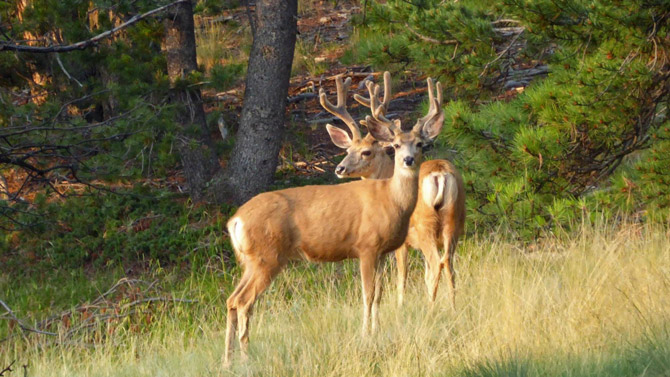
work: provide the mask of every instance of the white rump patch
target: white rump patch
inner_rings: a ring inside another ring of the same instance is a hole
[[[442,198],[444,187],[444,175],[440,173],[431,173],[423,179],[422,186],[422,197],[425,204],[431,207],[434,207],[438,205],[442,202]]]
[[[422,197],[425,204],[434,208],[443,207],[447,206],[456,200],[458,190],[455,178],[452,174],[435,172],[430,174],[423,179],[422,186]]]
[[[245,242],[244,222],[241,219],[237,217],[230,220],[229,224],[228,229],[232,243],[234,248],[237,253],[241,253],[243,249]]]

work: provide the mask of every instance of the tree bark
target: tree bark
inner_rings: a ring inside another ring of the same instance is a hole
[[[297,31],[297,0],[257,0],[255,9],[256,15],[256,31],[253,42],[248,65],[244,103],[235,145],[224,178],[213,186],[215,200],[242,203],[267,188],[272,181],[278,162],[278,155],[283,136],[286,102]]]
[[[202,199],[207,184],[219,167],[217,158],[214,152],[213,143],[208,132],[200,90],[196,87],[173,85],[178,81],[197,69],[194,23],[191,0],[175,4],[165,22],[165,51],[167,63],[168,74],[173,87],[170,91],[170,102],[176,106],[176,120],[180,128],[176,143],[189,189],[189,193],[194,202]]]

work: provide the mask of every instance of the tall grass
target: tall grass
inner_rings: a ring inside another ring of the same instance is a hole
[[[252,40],[250,33],[247,29],[238,29],[236,24],[228,25],[199,18],[196,21],[196,45],[198,65],[204,68],[208,73],[215,65],[239,64],[247,61]]]
[[[118,330],[90,347],[79,343],[49,344],[52,339],[31,335],[1,343],[0,368],[17,359],[17,365],[28,364],[28,376],[182,376],[186,375],[349,376],[434,376],[455,375],[480,376],[629,376],[634,375],[657,376],[670,374],[670,245],[666,229],[634,226],[612,226],[585,227],[582,233],[548,239],[530,248],[496,237],[471,239],[461,244],[457,261],[457,309],[451,310],[444,283],[440,288],[437,303],[429,306],[424,291],[420,256],[414,256],[405,306],[398,308],[395,302],[393,267],[388,267],[380,319],[380,331],[370,339],[360,338],[361,313],[360,284],[355,262],[317,265],[298,264],[281,274],[257,305],[251,323],[250,360],[245,364],[238,360],[229,371],[221,367],[225,321],[224,299],[240,272],[229,273],[220,268],[210,268],[175,282],[172,291],[179,297],[198,298],[198,304],[167,306],[155,321],[138,332]]]

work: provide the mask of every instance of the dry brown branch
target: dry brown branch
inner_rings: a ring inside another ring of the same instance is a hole
[[[18,325],[23,331],[28,332],[32,332],[45,335],[49,335],[54,336],[58,335],[58,334],[50,332],[37,329],[27,325],[21,320],[17,317],[11,309],[4,301],[0,300],[0,305],[8,312],[0,317],[0,319],[6,319],[11,321]]]
[[[315,93],[301,93],[299,94],[288,98],[287,102],[290,103],[294,103],[299,102],[304,100],[315,99],[319,96]]]
[[[501,24],[520,24],[521,22],[521,21],[513,19],[500,19],[498,20],[490,22],[494,25]]]
[[[522,33],[525,29],[525,27],[521,26],[519,27],[506,27],[494,28],[493,31],[499,34],[504,37],[508,37]]]
[[[156,287],[157,281],[150,282],[134,279],[122,278],[110,288],[89,303],[82,304],[73,309],[53,315],[31,327],[26,325],[22,320],[18,319],[9,306],[0,300],[0,306],[6,310],[5,314],[0,315],[0,320],[8,320],[19,325],[24,332],[31,332],[58,337],[57,343],[72,341],[74,336],[81,333],[86,334],[84,330],[95,328],[101,324],[118,323],[123,319],[137,314],[152,315],[153,310],[150,305],[157,302],[170,303],[197,303],[197,300],[168,297],[164,295],[155,295],[160,292]],[[44,331],[52,326],[58,326],[58,332]],[[19,334],[14,334],[0,341],[4,341]],[[140,307],[143,303],[147,306]]]

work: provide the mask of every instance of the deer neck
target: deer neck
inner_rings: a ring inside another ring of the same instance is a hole
[[[391,196],[395,204],[402,210],[411,212],[416,204],[418,193],[418,168],[410,170],[408,169],[400,168],[395,170],[390,180],[390,186]]]

